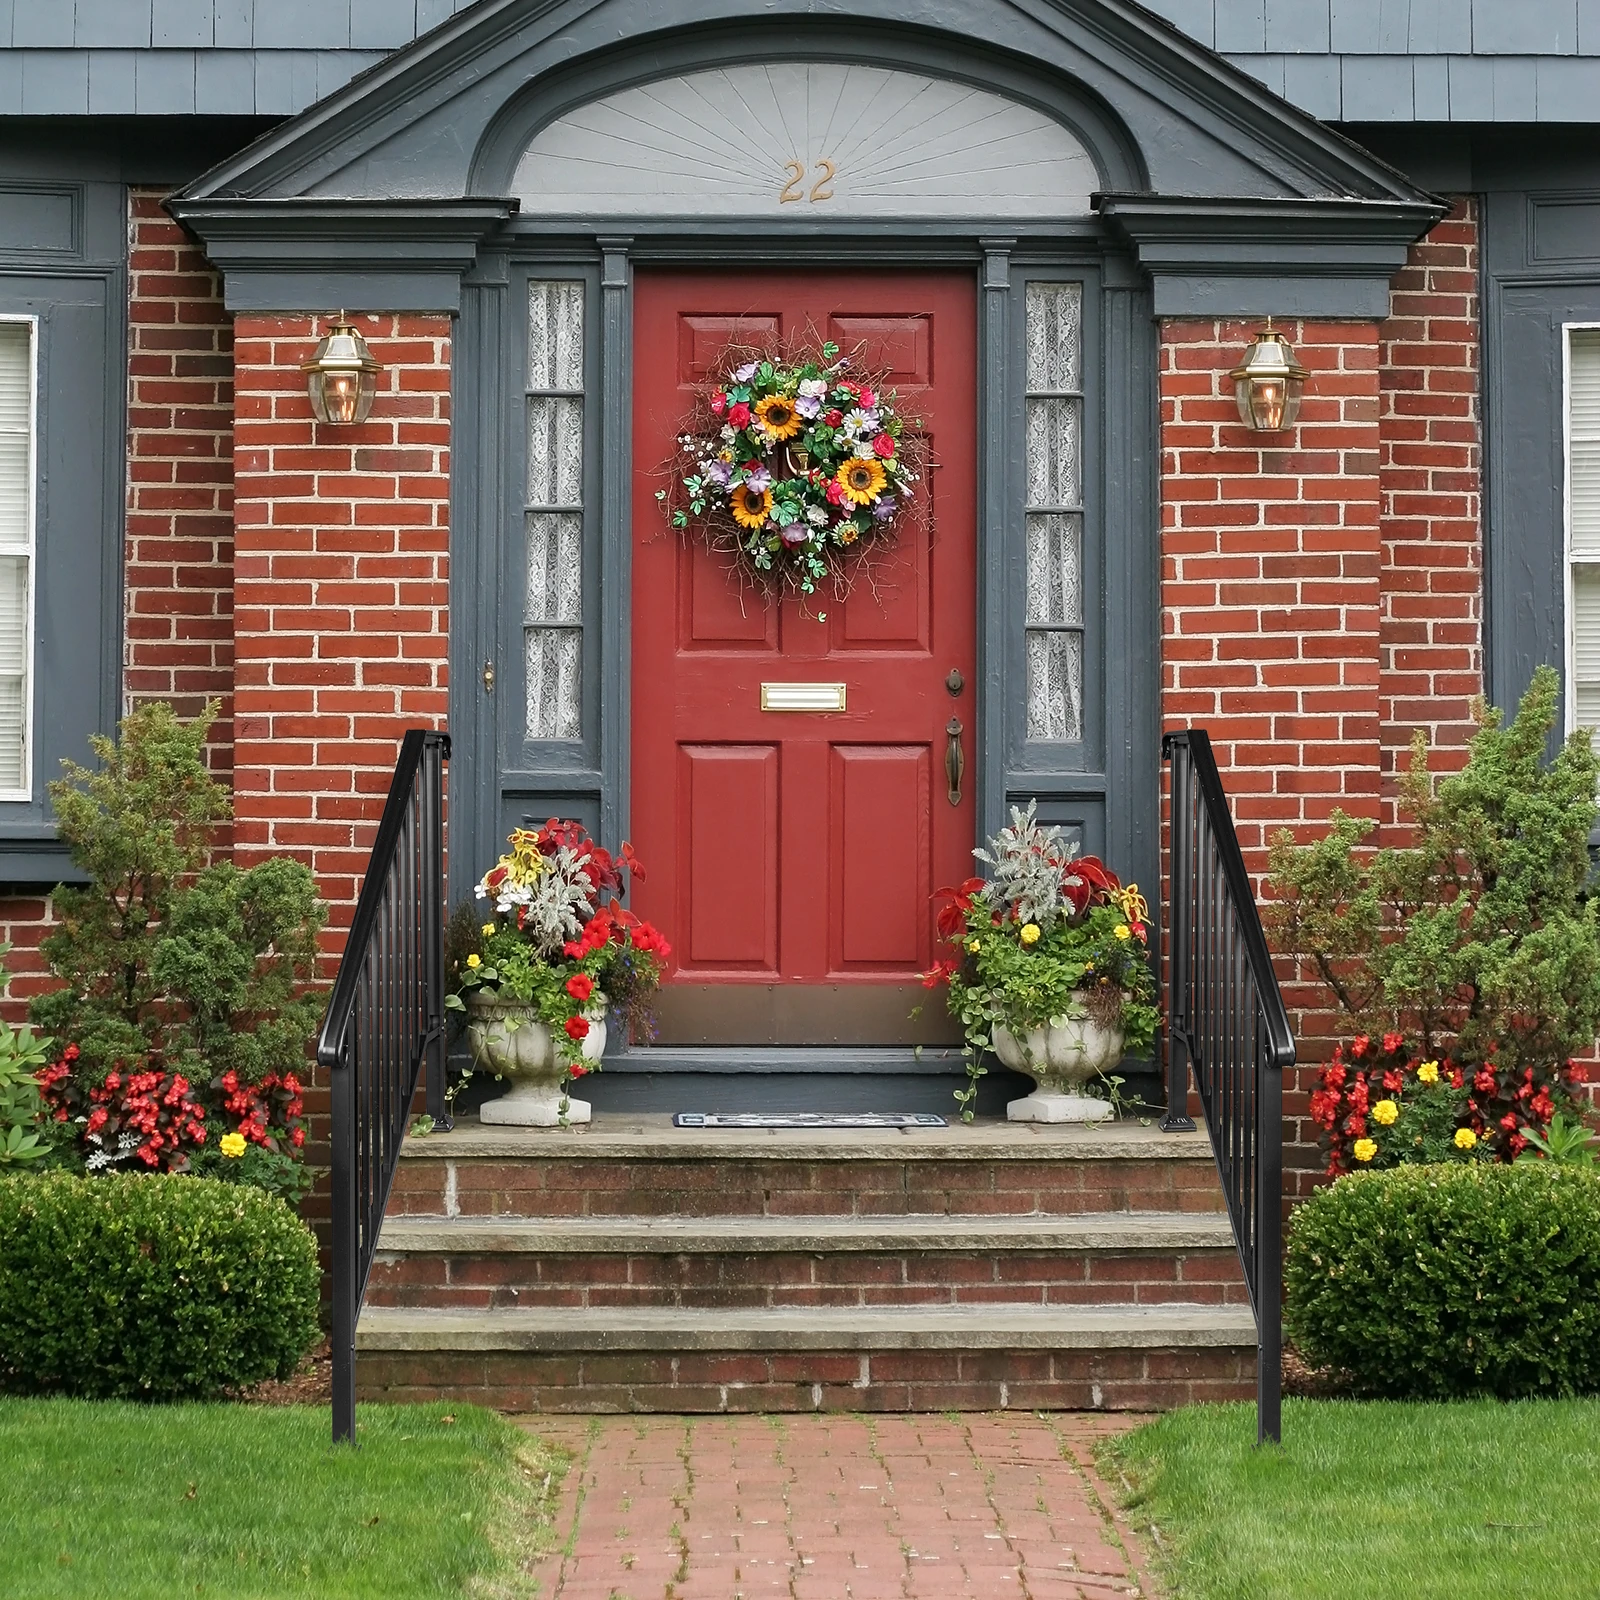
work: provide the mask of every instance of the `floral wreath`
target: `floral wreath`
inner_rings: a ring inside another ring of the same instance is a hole
[[[736,567],[759,588],[811,596],[829,581],[842,600],[851,586],[846,562],[863,560],[890,535],[905,512],[924,463],[926,441],[896,409],[895,396],[866,372],[851,377],[852,360],[830,342],[792,356],[733,350],[724,375],[704,391],[680,439],[671,488],[656,491],[674,528],[697,536],[710,550],[731,556]]]

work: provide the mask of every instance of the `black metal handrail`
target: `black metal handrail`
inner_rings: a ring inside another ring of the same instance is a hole
[[[427,1095],[429,1114],[445,1122],[443,767],[451,746],[445,734],[415,729],[406,732],[318,1043],[318,1063],[329,1075],[332,1108],[333,1440],[355,1442],[355,1327],[422,1065],[428,1066]]]
[[[1186,1114],[1188,1075],[1192,1069],[1228,1207],[1258,1331],[1258,1441],[1281,1438],[1282,1071],[1295,1063],[1296,1048],[1207,731],[1191,728],[1163,736],[1162,757],[1171,763],[1171,863],[1168,902],[1168,1113],[1161,1126],[1166,1131],[1192,1130],[1196,1124]]]

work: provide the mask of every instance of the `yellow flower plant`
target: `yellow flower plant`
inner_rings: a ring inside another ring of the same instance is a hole
[[[1361,1138],[1356,1141],[1352,1151],[1357,1162],[1369,1163],[1377,1153],[1378,1146],[1371,1138]]]
[[[1390,1126],[1398,1119],[1399,1109],[1396,1103],[1388,1098],[1377,1102],[1372,1106],[1371,1113],[1373,1120],[1384,1126]]]
[[[237,1132],[230,1132],[223,1135],[219,1142],[219,1149],[224,1156],[230,1158],[237,1158],[243,1155],[247,1147],[247,1142],[243,1135]]]

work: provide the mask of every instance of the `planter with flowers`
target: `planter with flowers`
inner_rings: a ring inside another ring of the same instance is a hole
[[[567,1095],[566,1083],[598,1068],[606,1044],[608,1011],[632,1030],[648,1026],[648,1006],[671,948],[657,930],[620,906],[625,872],[642,878],[642,869],[626,843],[618,857],[594,844],[579,824],[552,820],[539,830],[516,830],[508,840],[510,848],[475,888],[488,910],[466,908],[452,926],[448,961],[455,987],[446,1004],[465,1013],[473,1065],[511,1083],[508,1094],[485,1103],[478,1114],[484,1123],[537,1127],[589,1122],[590,1104]]]
[[[1011,1121],[1097,1121],[1112,1113],[1111,1100],[1082,1092],[1096,1076],[1117,1065],[1125,1053],[1145,1051],[1153,1041],[1158,1016],[1146,944],[1148,909],[1135,885],[1126,887],[1095,857],[1079,858],[1057,828],[1040,827],[1031,801],[1026,811],[1013,809],[1012,824],[976,853],[992,874],[940,892],[949,897],[938,917],[938,930],[956,954],[936,964],[925,980],[930,987],[946,983],[951,1013],[960,1020],[966,1037],[969,1083],[957,1096],[969,1121],[985,1052],[992,1052],[1004,1065],[1035,1078],[1038,1088],[1007,1108]]]

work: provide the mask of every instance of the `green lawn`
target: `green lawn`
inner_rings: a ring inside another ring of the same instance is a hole
[[[0,1595],[39,1600],[57,1596],[168,1600],[180,1596],[400,1600],[415,1596],[519,1594],[515,1569],[546,1537],[564,1461],[491,1412],[462,1406],[360,1407],[358,1451],[332,1449],[326,1409],[221,1405],[159,1407],[57,1400],[0,1400]]]
[[[1493,1600],[1520,1594],[1547,1600],[1593,1600],[1600,1591],[1600,1401],[1421,1405],[1299,1400],[1284,1404],[1283,1447],[1255,1450],[1253,1406],[1197,1407],[1173,1413],[1108,1445],[1103,1459],[1112,1485],[1126,1478],[1135,1527],[1155,1526],[1154,1548],[1174,1594],[1186,1600]]]

